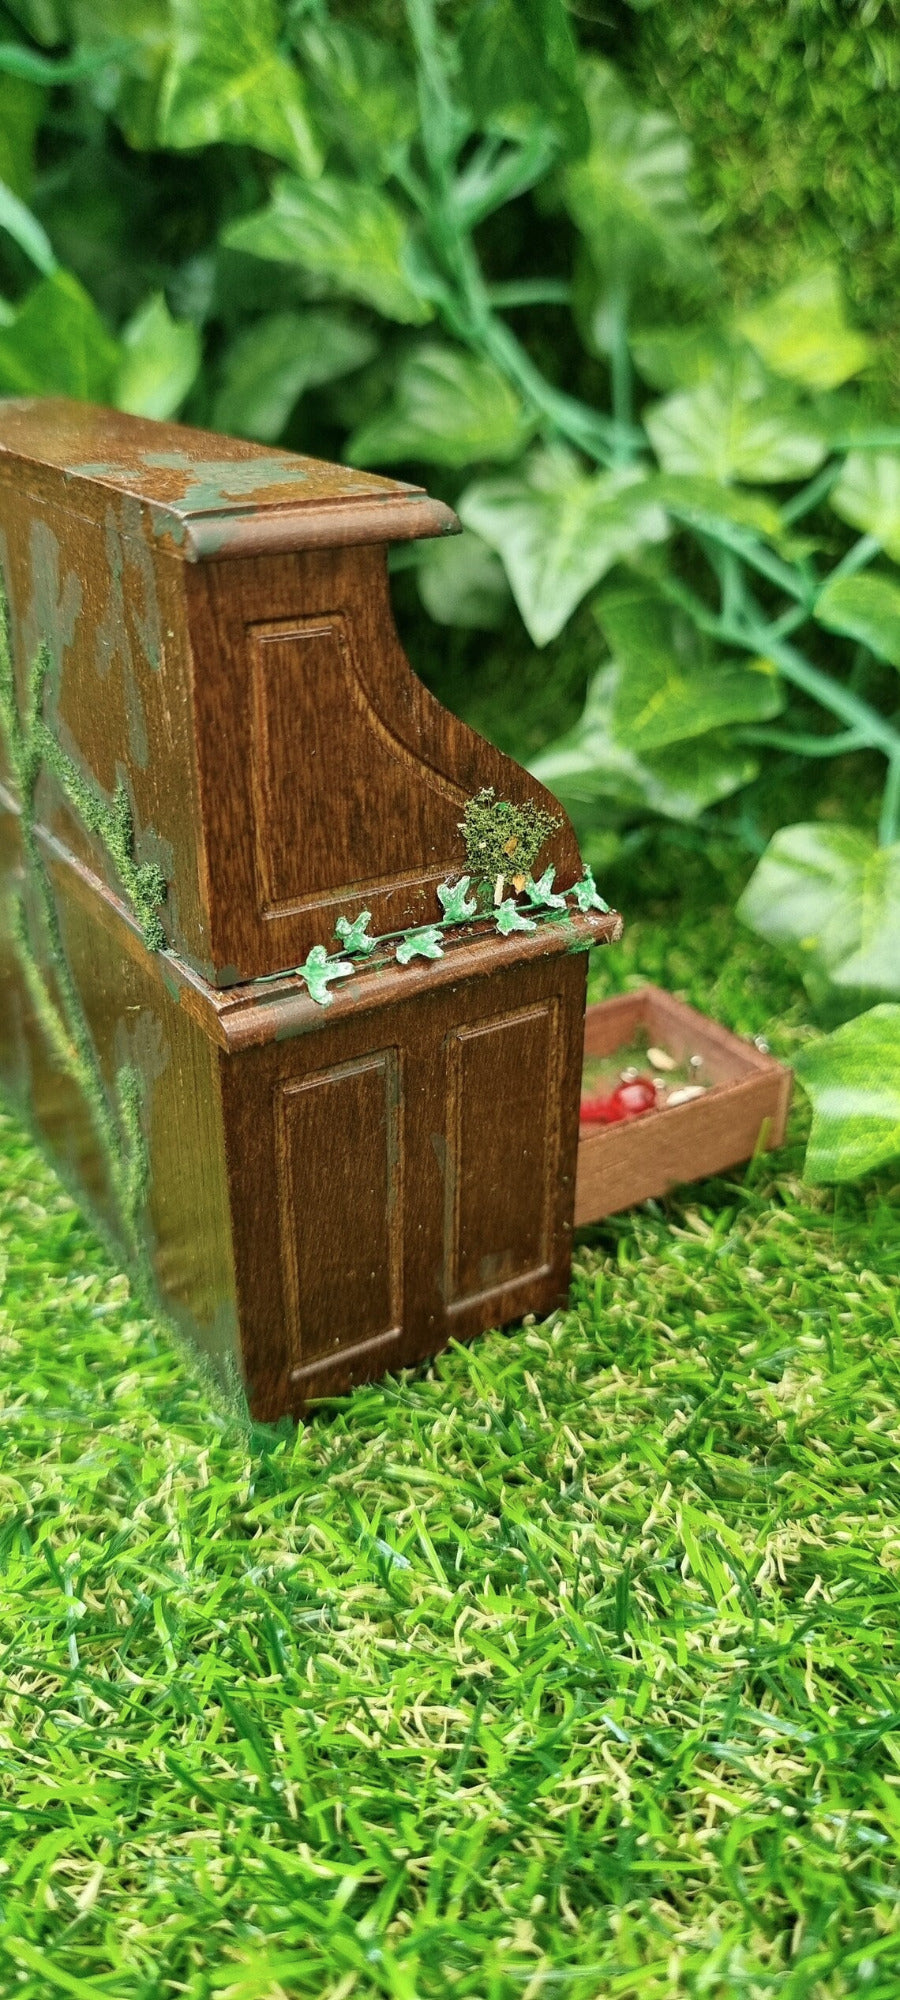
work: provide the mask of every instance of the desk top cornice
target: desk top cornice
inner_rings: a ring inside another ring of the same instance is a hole
[[[294,552],[308,548],[392,542],[455,532],[458,524],[451,510],[415,486],[285,451],[176,424],[163,424],[63,398],[0,399],[0,477],[41,502],[65,494],[66,504],[92,519],[101,520],[115,500],[121,529],[187,561]]]

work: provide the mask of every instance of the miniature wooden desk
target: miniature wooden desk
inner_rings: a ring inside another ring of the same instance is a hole
[[[622,921],[600,904],[557,803],[525,772],[444,710],[413,675],[396,636],[387,589],[387,544],[456,530],[451,512],[417,488],[224,438],[64,401],[0,403],[0,560],[10,628],[1,659],[3,884],[0,1075],[32,1112],[60,1167],[181,1326],[223,1366],[240,1369],[255,1416],[268,1419],[529,1311],[546,1313],[566,1294],[574,1203],[587,947],[619,936]]]

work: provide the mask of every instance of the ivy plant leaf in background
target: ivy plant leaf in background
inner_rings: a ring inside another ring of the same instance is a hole
[[[582,717],[574,729],[549,747],[529,765],[533,775],[570,807],[616,804],[625,813],[641,816],[647,812],[688,823],[754,777],[757,767],[753,758],[718,732],[669,745],[663,750],[640,754],[616,736],[616,709],[625,679],[622,667],[615,661],[601,668],[592,681]]]
[[[655,451],[665,472],[704,476],[726,485],[735,480],[751,483],[774,483],[805,478],[822,464],[827,448],[818,428],[788,390],[768,384],[759,364],[750,358],[736,360],[693,388],[672,395],[646,412],[645,423]]]
[[[900,562],[900,456],[897,452],[855,450],[848,454],[838,479],[829,496],[831,505],[842,519],[879,541],[889,555]]]
[[[378,347],[372,331],[337,313],[312,309],[304,313],[286,311],[263,316],[237,335],[226,351],[221,366],[221,384],[212,410],[216,428],[262,442],[277,442],[300,396],[307,390],[351,373],[371,360]]]
[[[862,575],[838,577],[826,585],[816,602],[815,617],[827,628],[861,642],[880,658],[900,668],[900,587],[889,578],[869,572]]]
[[[0,393],[15,395],[64,395],[103,403],[111,401],[121,353],[86,291],[71,273],[58,270],[35,286],[27,295],[8,325],[0,329]]]
[[[92,0],[67,0],[65,12],[70,17],[58,40],[75,30],[82,54],[89,55],[102,73],[100,94],[104,109],[112,114],[129,146],[145,151],[158,148],[160,98],[172,52],[173,20],[168,0],[103,0],[102,8]]]
[[[408,239],[407,225],[400,210],[382,189],[332,175],[311,183],[284,174],[276,178],[267,207],[226,227],[222,237],[225,246],[298,267],[319,277],[337,292],[372,306],[386,318],[409,324],[422,324],[433,315],[431,306],[414,288],[404,269],[404,252]]]
[[[35,140],[44,107],[45,91],[34,81],[9,73],[4,63],[0,68],[0,181],[22,200],[27,201],[31,188]]]
[[[764,938],[791,950],[798,959],[808,988],[816,1004],[826,1003],[830,990],[900,995],[900,844],[879,848],[867,833],[847,825],[804,823],[782,827],[771,840],[738,904],[738,915]]]
[[[308,114],[302,75],[278,49],[279,17],[273,0],[170,0],[171,43],[158,104],[157,143],[179,149],[191,149],[214,143],[248,144],[310,176],[321,171],[321,154]]]
[[[416,129],[418,112],[414,80],[404,66],[400,49],[376,38],[354,23],[334,21],[323,16],[297,21],[293,31],[318,126],[364,176],[381,180],[386,179]]]
[[[635,331],[630,340],[631,357],[640,375],[652,387],[661,391],[691,388],[715,375],[734,358],[735,349],[732,337],[714,321],[704,320],[684,325],[653,327]]]
[[[661,473],[648,480],[648,492],[660,500],[674,518],[700,529],[721,524],[746,528],[776,543],[784,537],[785,531],[779,508],[763,496],[725,485],[711,478],[677,473]]]
[[[466,530],[462,534],[423,543],[416,565],[416,581],[422,602],[431,617],[439,624],[478,630],[496,630],[503,624],[512,602],[508,580],[500,558],[475,534]]]
[[[518,139],[531,131],[536,110],[551,125],[566,153],[582,152],[589,142],[589,126],[580,84],[578,53],[563,0],[530,0],[526,7],[513,0],[477,0],[462,22],[459,38],[459,56],[462,90],[478,129]]]
[[[725,486],[734,480],[764,483],[798,480],[815,471],[826,456],[826,446],[817,426],[788,393],[767,385],[759,368],[752,362],[740,361],[727,365],[693,389],[673,395],[646,412],[645,424],[658,457],[666,473],[700,476]]]
[[[583,235],[591,263],[603,283],[628,288],[645,275],[655,282],[661,274],[683,286],[708,272],[708,256],[695,204],[689,192],[690,146],[671,117],[661,112],[638,110],[610,65],[595,57],[583,65],[583,89],[590,126],[590,145],[584,157],[569,163],[562,176],[562,192],[567,210]]]
[[[818,1183],[852,1180],[900,1158],[900,1006],[884,1003],[843,1024],[836,1031],[801,1052],[794,1065],[813,1106],[813,1121],[806,1161],[806,1175]]]
[[[614,659],[621,669],[610,715],[616,742],[641,754],[694,738],[731,724],[746,724],[772,719],[783,706],[783,691],[776,672],[765,661],[746,663],[716,658],[690,621],[647,586],[639,584],[605,592],[596,605],[597,617]]]
[[[176,415],[195,379],[201,361],[201,343],[197,328],[189,321],[177,321],[170,315],[163,293],[157,293],[147,300],[124,329],[121,336],[122,353],[115,386],[115,401],[118,408],[145,417],[163,420]]]
[[[534,421],[507,380],[491,362],[448,345],[427,342],[412,351],[400,369],[394,403],[351,436],[346,447],[349,462],[364,466],[419,459],[460,469],[486,458],[504,462],[518,457],[533,432]]]
[[[33,38],[47,48],[64,40],[70,27],[65,0],[10,0],[7,12],[15,18]]]
[[[736,325],[772,372],[816,390],[832,390],[861,371],[873,357],[873,344],[848,324],[839,276],[833,265],[823,265],[785,287],[774,296],[738,317]]]
[[[466,489],[458,503],[460,518],[500,554],[524,623],[536,645],[545,645],[561,631],[575,607],[616,561],[643,546],[663,540],[668,532],[666,517],[660,505],[646,494],[643,470],[632,466],[594,475],[586,473],[576,456],[562,447],[535,453],[521,471],[508,477],[478,481]]]

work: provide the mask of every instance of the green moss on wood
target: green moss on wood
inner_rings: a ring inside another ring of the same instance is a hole
[[[87,1019],[66,955],[53,889],[35,829],[35,792],[42,767],[52,767],[89,829],[104,839],[127,889],[130,885],[137,915],[159,922],[147,899],[158,887],[149,877],[160,872],[137,867],[133,859],[133,825],[128,797],[120,786],[111,806],[95,793],[60,748],[42,717],[44,688],[51,661],[46,643],[39,648],[28,677],[25,716],[19,708],[14,674],[7,600],[0,586],[0,715],[21,806],[21,834],[31,906],[31,924],[23,894],[16,914],[15,937],[23,977],[37,1019],[60,1066],[72,1077],[87,1105],[103,1155],[125,1245],[137,1268],[147,1276],[147,1256],[141,1225],[149,1179],[149,1166],[142,1122],[142,1085],[137,1071],[127,1064],[117,1072],[112,1103]],[[41,950],[36,949],[32,931],[43,932]]]
[[[470,875],[478,888],[493,887],[500,880],[530,877],[540,849],[561,821],[530,800],[517,804],[497,798],[493,787],[485,787],[467,802],[460,826]]]

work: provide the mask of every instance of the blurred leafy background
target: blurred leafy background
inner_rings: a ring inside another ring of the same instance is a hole
[[[378,0],[371,5],[286,0],[9,0],[0,10],[0,393],[77,395],[419,478],[459,509],[461,538],[402,553],[394,589],[413,663],[443,699],[537,771],[573,813],[587,859],[612,876],[667,844],[753,870],[740,910],[801,965],[813,1007],[838,1031],[811,1051],[806,1080],[816,1109],[809,1169],[823,1178],[856,1174],[900,1152],[900,417],[896,410],[898,43],[895,5],[813,0],[775,11],[766,0],[687,0],[684,6],[560,0]]]

